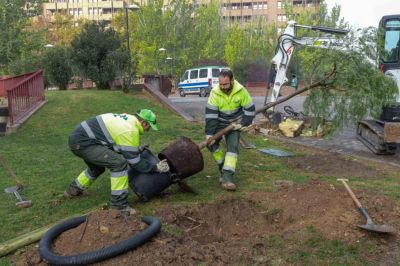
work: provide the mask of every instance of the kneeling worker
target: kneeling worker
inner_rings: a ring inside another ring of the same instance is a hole
[[[169,171],[169,166],[165,159],[156,164],[152,164],[148,161],[140,158],[140,135],[145,131],[149,131],[149,129],[158,130],[156,123],[156,115],[150,110],[146,109],[142,109],[133,115],[127,114],[115,114],[111,113],[103,114],[87,120],[80,123],[69,136],[69,146],[72,152],[77,156],[83,159],[87,167],[69,186],[64,194],[67,198],[71,198],[89,194],[85,191],[105,170],[105,168],[109,169],[111,177],[111,198],[112,208],[120,210],[121,214],[128,216],[136,211],[128,205],[128,170],[130,166],[141,173],[147,173],[156,172],[163,173]]]

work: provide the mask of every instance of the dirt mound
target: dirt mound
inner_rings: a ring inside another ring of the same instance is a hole
[[[316,239],[337,240],[350,245],[365,240],[373,249],[361,254],[365,260],[377,264],[387,265],[400,260],[398,252],[400,245],[398,238],[373,235],[357,228],[356,225],[365,222],[356,210],[346,191],[342,188],[336,188],[331,185],[314,181],[305,185],[282,188],[277,192],[252,192],[243,199],[229,199],[208,204],[179,208],[159,210],[155,215],[162,219],[163,225],[160,234],[144,245],[135,250],[109,260],[99,263],[99,265],[136,265],[193,265],[202,263],[215,265],[230,264],[291,264],[292,260],[287,256],[297,249],[301,250],[311,237],[315,243]],[[125,219],[108,211],[100,211],[90,215],[88,222],[61,235],[55,243],[55,252],[62,254],[74,254],[91,250],[109,245],[126,238],[146,227],[137,217]],[[385,197],[368,194],[362,191],[355,191],[366,207],[376,223],[392,224],[399,231],[400,204],[395,204]],[[31,249],[19,256],[18,264],[25,265],[28,261],[35,265],[29,258],[37,255],[37,247]],[[276,245],[277,239],[282,240],[282,244]],[[83,234],[81,242],[78,241]]]
[[[344,187],[336,187],[332,185],[315,181],[305,185],[301,185],[290,188],[284,187],[277,193],[251,193],[249,197],[276,214],[273,220],[280,232],[285,231],[297,231],[312,226],[320,232],[324,238],[331,239],[340,239],[349,243],[353,243],[368,235],[368,233],[359,229],[356,225],[365,223],[364,219],[355,207],[349,195]],[[400,217],[400,206],[397,206],[389,200],[380,196],[374,196],[363,191],[355,191],[359,199],[368,209],[370,216],[374,218],[375,223],[383,223],[395,225],[396,220]]]
[[[384,176],[384,172],[369,166],[362,163],[358,160],[353,158],[346,158],[337,154],[331,153],[326,153],[322,154],[317,154],[302,156],[288,157],[288,165],[293,168],[299,169],[307,172],[311,172],[315,173],[319,175],[327,176],[342,177],[380,177]]]

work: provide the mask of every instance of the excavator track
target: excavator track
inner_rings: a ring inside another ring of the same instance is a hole
[[[397,145],[396,143],[391,143],[385,142],[384,137],[384,127],[385,123],[381,121],[377,120],[364,120],[358,123],[357,132],[357,136],[360,141],[365,145],[374,153],[380,155],[392,155],[396,153]]]

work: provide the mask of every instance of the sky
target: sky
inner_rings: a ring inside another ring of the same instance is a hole
[[[341,7],[341,15],[349,24],[355,28],[364,28],[370,26],[378,27],[379,22],[381,17],[385,15],[400,14],[400,0],[325,0],[328,6],[329,11],[335,4],[339,4]]]

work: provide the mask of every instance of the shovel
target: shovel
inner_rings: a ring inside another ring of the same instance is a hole
[[[346,182],[349,181],[346,179],[337,179],[337,181],[341,181],[350,195],[355,204],[360,212],[365,218],[366,220],[366,224],[362,225],[358,225],[358,227],[363,229],[366,230],[379,233],[386,233],[393,234],[397,231],[394,228],[386,225],[378,225],[374,224],[372,220],[368,214],[365,208],[363,208],[361,204],[356,197]]]

